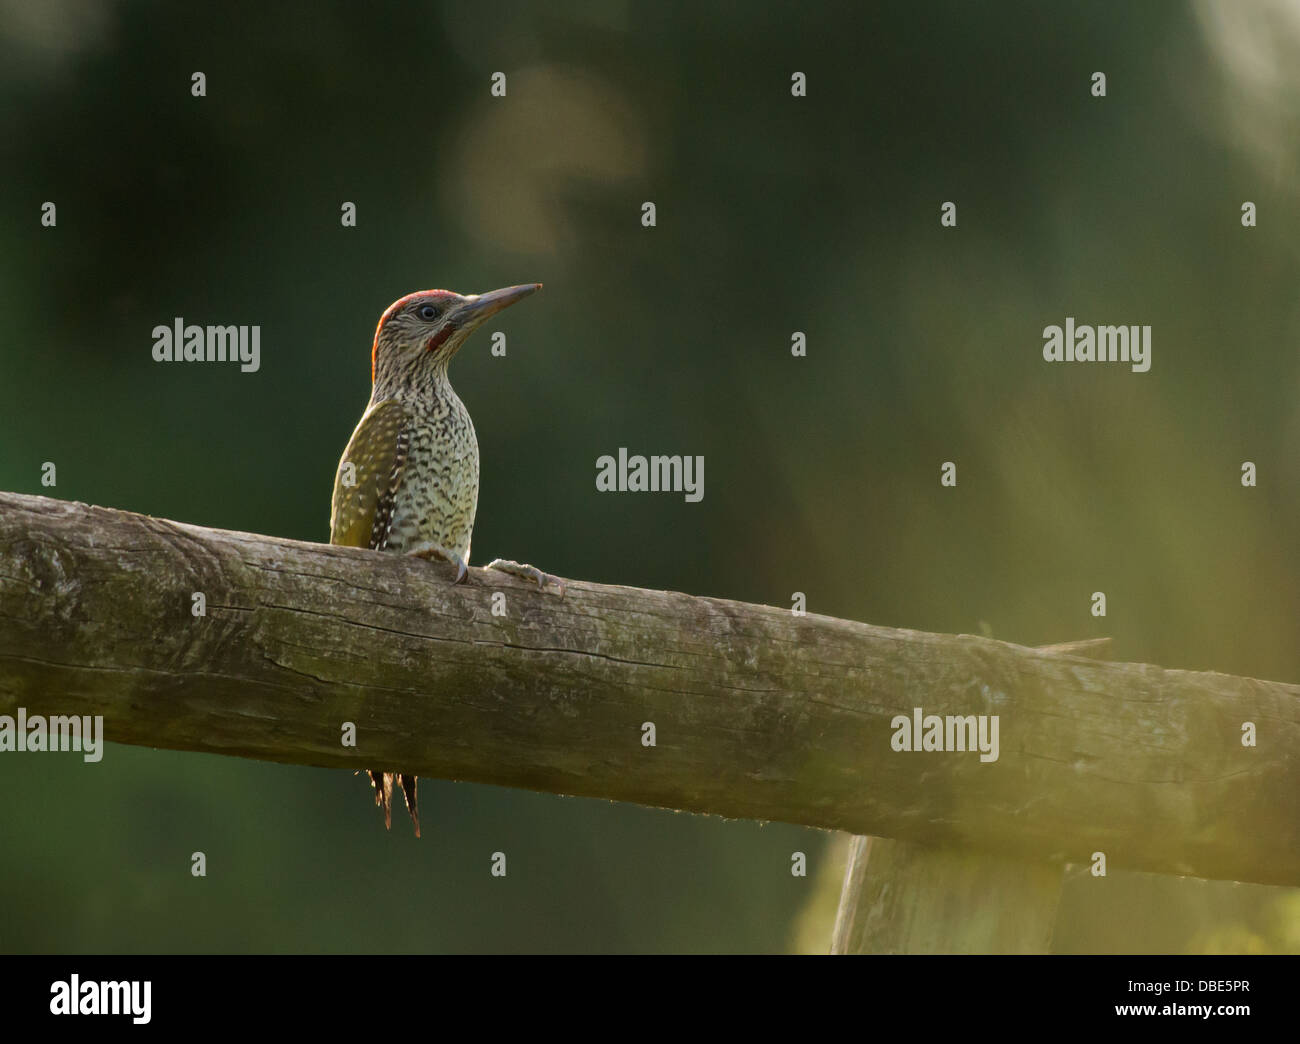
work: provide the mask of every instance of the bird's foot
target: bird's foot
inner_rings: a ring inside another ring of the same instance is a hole
[[[501,571],[537,583],[540,589],[544,589],[548,582],[554,584],[558,589],[560,596],[564,597],[565,585],[560,578],[544,572],[529,564],[523,564],[509,560],[495,559],[488,564],[486,568]]]
[[[441,558],[457,566],[457,574],[453,583],[461,583],[467,575],[467,566],[464,560],[457,554],[431,542],[424,541],[407,551],[407,555],[424,559]]]

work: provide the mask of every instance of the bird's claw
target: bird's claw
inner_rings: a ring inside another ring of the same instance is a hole
[[[496,570],[525,579],[530,580],[538,584],[539,589],[544,590],[548,582],[554,585],[558,590],[560,597],[564,597],[565,587],[563,580],[551,574],[546,573],[531,565],[508,560],[496,559],[488,564],[487,568]]]
[[[452,584],[458,584],[464,581],[467,576],[467,565],[460,555],[429,542],[418,544],[406,553],[411,556],[426,559],[436,557],[441,558],[457,566],[457,574]]]

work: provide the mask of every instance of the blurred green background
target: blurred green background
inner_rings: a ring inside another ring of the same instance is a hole
[[[1300,681],[1300,352],[1300,5],[1284,0],[1067,4],[682,2],[181,4],[0,0],[0,307],[0,486],[221,527],[323,542],[335,465],[369,394],[369,347],[379,313],[400,294],[434,286],[468,293],[537,279],[546,289],[492,326],[509,334],[505,359],[478,333],[451,369],[478,429],[483,472],[473,557],[523,559],[565,576],[786,605],[803,590],[811,611],[881,624],[1039,644],[1112,634],[1116,659]],[[826,951],[844,850],[825,833],[433,780],[420,787],[425,837],[416,843],[403,819],[386,835],[362,778],[341,772],[113,746],[93,769],[74,756],[0,760],[0,951]],[[1300,951],[1297,891],[1114,872],[1102,883],[1071,875],[1054,943],[1062,951]],[[262,369],[153,363],[151,329],[178,316],[196,323],[261,325]],[[705,455],[705,499],[595,492],[595,458],[618,450]],[[1043,362],[1042,327],[1065,319],[1153,326],[1153,368]],[[809,852],[810,878],[790,877],[791,851]],[[488,876],[495,849],[508,852],[509,878]],[[1240,487],[1241,461],[1258,464],[1259,488]],[[958,488],[939,488],[944,460],[958,462]],[[1108,592],[1109,617],[1090,617],[1092,591]],[[940,228],[940,203],[957,203],[958,228]],[[189,876],[193,850],[207,852],[209,877]],[[808,358],[790,357],[792,331],[807,333]],[[41,462],[57,462],[58,487],[41,488]],[[1258,205],[1259,227],[1240,226],[1244,200]],[[793,71],[808,74],[807,98],[790,96]],[[340,226],[342,202],[357,203],[358,227]],[[1090,96],[1092,72],[1107,73],[1107,98]],[[57,203],[57,228],[40,227],[44,201]],[[645,200],[657,203],[658,227],[640,225]],[[207,97],[190,95],[193,71],[207,74]],[[506,98],[489,93],[495,71],[508,74]]]

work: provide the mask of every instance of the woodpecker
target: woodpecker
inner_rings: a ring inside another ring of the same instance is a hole
[[[448,380],[448,364],[474,330],[502,309],[541,289],[537,282],[466,296],[442,289],[410,293],[391,304],[379,319],[372,347],[372,395],[342,455],[334,481],[330,543],[448,561],[456,566],[455,584],[465,579],[476,510],[480,472],[478,444],[470,415]],[[383,808],[386,827],[391,829],[391,803],[394,780],[401,786],[416,834],[420,836],[415,776],[399,772],[368,770],[377,805]],[[488,566],[532,580],[543,588],[551,581],[564,593],[561,581],[529,565],[497,559]]]

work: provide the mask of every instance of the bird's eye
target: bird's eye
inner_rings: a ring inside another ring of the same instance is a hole
[[[432,305],[426,304],[419,308],[419,315],[426,320],[432,320],[437,318],[441,314],[439,309]]]

